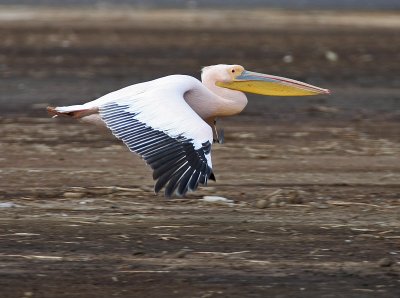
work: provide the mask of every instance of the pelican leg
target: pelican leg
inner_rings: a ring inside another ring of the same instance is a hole
[[[216,126],[216,120],[214,120],[213,128],[216,139],[213,140],[214,144],[215,143],[223,144],[224,142],[224,130],[222,129],[218,130]]]
[[[222,127],[219,131],[219,142],[220,144],[224,144],[224,130]]]

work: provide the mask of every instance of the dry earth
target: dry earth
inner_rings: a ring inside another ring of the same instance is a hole
[[[274,28],[254,27],[262,17],[255,18],[242,29],[237,27],[212,28],[213,13],[202,28],[196,28],[184,22],[180,29],[160,25],[137,29],[138,18],[125,18],[122,25],[106,14],[89,22],[71,18],[72,11],[59,13],[60,22],[45,14],[23,22],[15,15],[17,10],[8,8],[8,15],[14,14],[15,19],[0,19],[1,48],[0,125],[0,297],[323,297],[400,297],[400,142],[399,53],[398,27],[370,25],[365,14],[363,26],[333,24],[313,26],[307,14],[296,14],[296,22],[306,21],[294,30],[281,20]],[[247,110],[241,116],[221,121],[226,133],[226,144],[213,146],[213,160],[217,181],[184,198],[165,199],[152,193],[152,182],[149,168],[108,134],[100,133],[94,128],[63,119],[46,119],[42,108],[48,104],[71,104],[90,99],[127,84],[169,73],[195,73],[200,66],[219,62],[242,63],[250,69],[295,77],[334,90],[330,98],[286,99],[252,97]],[[226,203],[208,203],[201,200],[206,195],[222,196],[233,201]],[[195,16],[207,20],[207,12]]]

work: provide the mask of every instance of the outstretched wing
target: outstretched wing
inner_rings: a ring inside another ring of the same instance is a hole
[[[188,84],[185,80],[192,80],[185,77],[178,76],[168,84],[154,84],[147,90],[130,98],[125,93],[123,97],[117,98],[100,106],[99,111],[101,118],[116,137],[124,142],[131,151],[139,154],[153,170],[153,179],[157,180],[155,187],[156,194],[165,186],[165,196],[169,197],[175,192],[179,195],[183,195],[189,190],[193,191],[201,184],[206,185],[209,178],[215,180],[212,170],[211,155],[212,132],[211,127],[202,120],[190,107],[185,101],[183,96]]]

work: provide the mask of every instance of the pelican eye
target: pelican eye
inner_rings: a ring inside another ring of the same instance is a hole
[[[232,69],[231,72],[234,73],[235,73],[235,69]]]

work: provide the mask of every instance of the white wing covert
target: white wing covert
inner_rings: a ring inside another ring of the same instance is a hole
[[[126,93],[118,99],[114,97],[111,101],[103,103],[99,108],[100,116],[107,126],[118,139],[122,140],[131,151],[139,154],[153,170],[153,179],[157,181],[155,185],[156,194],[165,186],[165,196],[169,197],[175,192],[179,195],[183,195],[189,190],[194,191],[200,183],[206,186],[208,179],[216,180],[212,170],[211,156],[212,132],[211,127],[196,114],[185,101],[183,96],[186,90],[182,87],[196,79],[184,76],[176,76],[175,80],[165,78],[165,82],[161,81],[157,84],[151,84],[147,90],[128,97]]]

